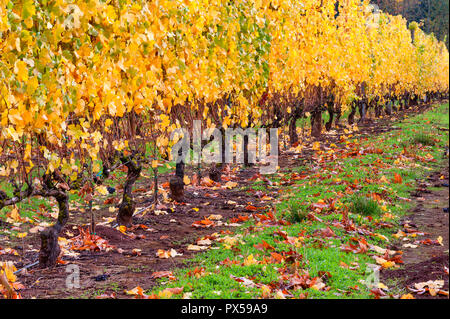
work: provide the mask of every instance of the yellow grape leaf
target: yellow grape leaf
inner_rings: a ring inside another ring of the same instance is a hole
[[[14,67],[14,71],[17,76],[19,81],[23,82],[27,82],[28,80],[28,70],[27,66],[25,62],[21,60],[17,60]]]
[[[251,255],[250,255],[245,259],[243,264],[245,265],[243,266],[255,265],[253,264],[258,264],[258,262],[254,257],[252,253]]]
[[[17,222],[21,220],[20,216],[18,212],[18,209],[15,207],[14,207],[9,214],[9,217],[15,222]]]
[[[224,186],[228,189],[231,189],[236,187],[238,184],[237,182],[232,182],[231,181],[227,182]]]
[[[320,143],[318,142],[314,142],[316,143],[313,143],[312,149],[316,151],[319,151],[320,149]]]
[[[96,191],[102,195],[107,195],[109,193],[106,186],[100,185],[102,186],[97,186],[95,189]]]

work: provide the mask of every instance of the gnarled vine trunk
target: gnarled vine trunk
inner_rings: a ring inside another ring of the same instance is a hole
[[[184,159],[182,156],[182,150],[180,149],[178,153],[179,158],[177,160],[175,176],[172,177],[169,182],[169,186],[171,191],[171,198],[177,202],[182,202],[184,198],[184,170],[185,166]]]
[[[334,118],[334,114],[335,114],[333,106],[329,106],[328,108],[329,118],[328,122],[325,125],[326,130],[329,131],[331,130]]]
[[[311,136],[316,137],[320,137],[322,130],[322,111],[318,110],[316,111],[314,111],[311,116]]]
[[[55,266],[58,258],[60,254],[60,248],[58,244],[58,238],[61,231],[67,222],[69,215],[69,204],[68,202],[69,198],[68,194],[64,191],[60,190],[53,190],[41,195],[48,197],[54,197],[58,204],[59,213],[57,222],[52,226],[45,229],[40,233],[41,243],[41,247],[39,255],[39,268],[46,268]]]
[[[225,157],[226,152],[226,148],[225,139],[226,139],[225,134],[225,129],[221,127],[221,143],[220,141],[221,150],[220,155],[221,153],[221,163],[213,163],[211,166],[208,174],[210,179],[216,182],[221,182],[221,179],[222,171],[226,163],[226,155]]]
[[[352,103],[351,106],[351,111],[348,117],[348,123],[349,125],[353,125],[356,112],[356,107],[355,103]]]
[[[298,143],[297,125],[297,121],[301,116],[301,114],[302,112],[300,107],[297,107],[293,113],[291,119],[289,123],[289,137],[290,145],[292,146]]]
[[[365,101],[361,101],[358,103],[358,107],[360,116],[359,122],[361,122],[361,123],[365,121],[367,110],[367,103]]]
[[[122,157],[121,160],[124,165],[128,168],[127,177],[124,185],[122,202],[119,206],[119,211],[116,218],[118,225],[129,227],[132,225],[132,219],[136,206],[132,193],[133,187],[135,183],[140,176],[142,167],[137,159],[130,157]]]

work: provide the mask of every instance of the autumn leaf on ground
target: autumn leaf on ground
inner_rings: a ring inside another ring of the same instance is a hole
[[[165,298],[167,299],[172,297],[173,295],[177,295],[182,293],[184,288],[185,287],[178,287],[176,288],[167,288],[159,292],[158,295],[161,298]]]
[[[19,255],[17,251],[15,249],[9,248],[4,248],[0,247],[0,255],[12,255],[17,256]]]
[[[249,216],[248,216],[238,215],[240,216],[230,219],[230,223],[239,223],[244,222],[248,220],[249,220]]]
[[[176,280],[176,277],[174,276],[172,271],[158,271],[160,272],[156,272],[152,273],[151,278],[155,279],[160,278],[168,278],[170,280]]]
[[[257,244],[254,245],[254,249],[255,248],[262,251],[265,250],[275,250],[275,248],[271,245],[267,243],[267,242],[263,240],[261,243]]]
[[[184,254],[179,253],[174,249],[169,250],[165,251],[167,250],[158,249],[157,253],[156,254],[158,257],[163,259],[172,258],[177,256],[181,256]]]
[[[341,246],[341,250],[348,252],[352,252],[356,254],[359,254],[367,252],[368,248],[368,244],[366,240],[363,238],[351,238],[351,241],[358,243],[356,245],[351,242],[346,246],[344,245]]]
[[[389,184],[389,182],[385,176],[384,175],[379,179],[379,183],[382,184]]]
[[[230,189],[235,188],[238,184],[239,183],[228,181],[230,182],[227,182],[224,186],[225,188]]]
[[[190,271],[185,275],[188,277],[192,277],[199,278],[205,276],[207,274],[205,268],[203,267],[196,267],[194,270]]]
[[[246,258],[245,259],[243,263],[244,266],[248,266],[252,265],[259,264],[259,261],[254,258],[253,254],[250,255]]]
[[[193,222],[192,225],[193,227],[200,228],[209,228],[215,226],[215,222],[207,218],[205,218],[202,220]]]
[[[444,280],[430,280],[426,282],[416,283],[414,284],[414,288],[410,287],[407,288],[410,290],[416,293],[421,295],[427,292],[432,296],[437,296],[435,295],[440,294],[448,296],[448,292],[440,289],[444,287]]]
[[[17,290],[26,288],[18,282],[16,282],[17,278],[14,272],[17,270],[13,263],[9,261],[6,262],[0,262],[0,293],[4,295],[5,298],[10,299],[21,299],[21,295],[17,291]]]
[[[209,187],[212,187],[216,185],[216,183],[208,177],[203,177],[200,183],[201,186]]]
[[[189,246],[188,244],[187,250],[192,251],[200,251],[209,249],[209,246],[203,246],[190,244]]]
[[[394,181],[393,182],[397,184],[402,184],[403,182],[402,176],[400,174],[396,173],[395,173],[394,177]]]
[[[320,143],[318,142],[314,142],[312,148],[312,150],[317,151],[321,150],[320,149]]]
[[[91,234],[88,228],[78,227],[79,231],[79,235],[67,241],[71,244],[71,250],[81,251],[85,250],[98,251],[110,251],[114,249],[114,246],[109,245],[108,241],[95,234]]]
[[[133,289],[126,291],[125,289],[125,294],[134,296],[137,299],[157,299],[158,297],[154,295],[148,295],[144,294],[144,290],[139,286],[138,286]]]

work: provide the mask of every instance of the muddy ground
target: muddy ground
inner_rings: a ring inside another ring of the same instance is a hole
[[[449,289],[448,273],[449,261],[449,216],[448,212],[449,202],[449,167],[447,162],[445,167],[431,174],[426,180],[418,181],[417,189],[410,195],[414,206],[411,214],[407,216],[402,220],[402,224],[406,224],[425,235],[417,237],[417,240],[436,240],[440,235],[442,238],[442,245],[436,244],[425,245],[420,243],[417,248],[408,248],[404,247],[405,241],[399,240],[392,248],[398,250],[402,250],[404,265],[399,270],[383,270],[381,278],[381,282],[392,282],[396,283],[396,288],[405,291],[406,293],[410,292],[408,287],[414,288],[414,284],[424,282],[440,280],[444,280],[444,285],[443,290],[448,291]],[[422,294],[424,295],[416,294],[415,298],[433,298],[429,293]],[[448,298],[448,296],[442,295],[437,295],[434,298]]]

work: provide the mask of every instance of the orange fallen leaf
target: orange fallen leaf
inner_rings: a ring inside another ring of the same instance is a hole
[[[394,179],[394,183],[398,184],[402,184],[403,180],[402,181],[402,176],[400,174],[396,173],[395,172]]]

